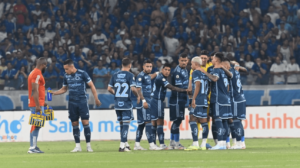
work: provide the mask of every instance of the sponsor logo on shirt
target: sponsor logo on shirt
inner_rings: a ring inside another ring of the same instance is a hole
[[[123,101],[119,101],[121,102],[118,102],[118,106],[120,107],[124,106],[124,102]]]
[[[120,78],[125,78],[126,76],[126,74],[118,74],[117,77]]]

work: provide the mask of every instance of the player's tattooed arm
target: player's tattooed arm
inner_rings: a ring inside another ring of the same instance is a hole
[[[224,67],[222,65],[222,69],[226,72],[224,73],[230,78],[234,77],[233,76],[233,74],[228,70]]]
[[[137,98],[137,104],[141,103],[140,102],[140,98],[139,94],[137,90],[133,85],[131,88],[131,89],[133,93]]]
[[[203,73],[211,80],[214,82],[216,82],[219,78],[220,77],[216,76],[204,71]]]
[[[191,106],[194,108],[196,108],[195,100],[200,90],[201,83],[199,82],[201,81],[196,81],[195,86],[196,86],[195,89],[192,100],[192,102]]]
[[[113,95],[115,95],[114,89],[112,87],[108,86],[107,90],[109,90],[107,91]]]
[[[184,89],[176,87],[170,84],[169,84],[165,87],[173,91],[182,92],[186,92],[187,90],[188,89]]]
[[[141,88],[136,88],[136,89],[141,100],[144,100],[143,94],[142,93]]]

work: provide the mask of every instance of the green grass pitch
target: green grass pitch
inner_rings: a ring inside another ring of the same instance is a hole
[[[77,153],[69,153],[75,146],[74,142],[69,141],[57,142],[39,142],[38,145],[46,154],[26,154],[30,143],[0,143],[0,168],[14,168],[18,167],[25,168],[31,168],[35,167],[44,168],[54,168],[79,167],[83,168],[98,167],[116,167],[120,168],[127,167],[137,167],[141,168],[146,167],[156,168],[175,167],[196,167],[211,168],[216,167],[220,168],[231,167],[243,167],[247,168],[252,167],[267,167],[271,168],[276,167],[300,167],[300,139],[246,139],[247,150],[241,150],[206,151],[191,151],[175,150],[153,151],[135,151],[124,153],[118,153],[119,141],[92,141],[93,154],[85,152],[85,143],[81,142],[83,152]],[[181,143],[187,146],[193,142],[190,140],[182,140]],[[141,146],[148,147],[147,141],[142,141]],[[134,141],[130,141],[131,148],[134,148]],[[212,139],[208,143],[213,144]]]

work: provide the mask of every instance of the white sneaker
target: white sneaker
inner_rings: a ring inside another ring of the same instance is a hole
[[[241,145],[242,149],[246,149],[245,141],[244,143],[243,141]]]
[[[229,149],[231,148],[230,143],[226,143],[226,148]],[[231,145],[234,146],[236,144]]]
[[[231,149],[235,150],[242,149],[242,146],[235,145],[230,148]]]
[[[164,150],[165,150],[169,147],[164,144],[161,144],[160,147],[161,148]]]
[[[170,143],[168,147],[166,148],[169,150],[173,150],[175,147],[175,145]]]
[[[92,148],[90,146],[88,147],[87,148],[87,152],[93,152]]]
[[[76,147],[70,152],[75,152],[73,153],[77,152],[81,152],[82,151],[81,147]]]
[[[163,149],[155,145],[154,146],[150,146],[149,149],[150,150],[163,150]]]
[[[175,145],[174,149],[177,149],[182,150],[186,149],[184,146],[179,143]]]
[[[146,149],[145,149],[141,146],[136,146],[135,145],[134,150],[148,150]]]
[[[124,150],[124,152],[131,152],[131,150],[129,148],[125,147]]]

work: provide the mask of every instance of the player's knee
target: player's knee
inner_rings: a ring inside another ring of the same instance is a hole
[[[89,125],[89,120],[82,120],[82,124],[85,125]]]
[[[77,121],[73,121],[72,124],[72,126],[79,126],[79,122]]]

